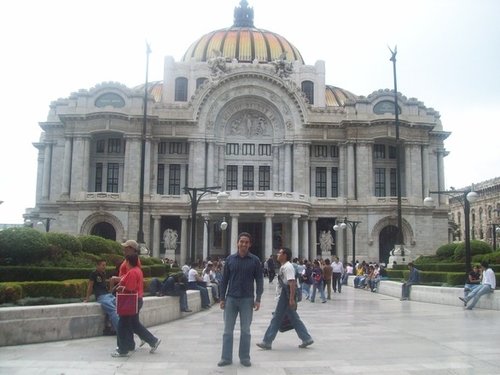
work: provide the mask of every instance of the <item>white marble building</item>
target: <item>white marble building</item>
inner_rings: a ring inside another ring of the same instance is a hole
[[[330,253],[350,262],[352,255],[352,232],[334,232],[332,226],[344,217],[361,222],[356,232],[356,258],[360,260],[386,261],[396,241],[397,212],[394,93],[386,88],[362,97],[326,83],[324,61],[307,66],[298,50],[285,37],[253,26],[253,9],[243,0],[235,10],[233,26],[204,34],[189,47],[180,62],[166,56],[163,81],[148,83],[147,114],[144,118],[144,85],[132,88],[112,82],[81,90],[51,103],[47,121],[39,123],[43,131],[35,147],[39,150],[36,207],[28,211],[26,218],[34,221],[50,217],[50,230],[76,234],[96,234],[119,241],[137,237],[140,219],[140,190],[142,131],[145,117],[145,160],[143,210],[144,240],[154,256],[163,256],[165,249],[164,232],[169,229],[177,233],[177,247],[168,249],[182,263],[190,258],[191,201],[183,189],[219,186],[231,194],[227,201],[217,203],[216,195],[208,194],[201,198],[197,209],[196,258],[224,255],[235,249],[238,232],[249,231],[254,237],[253,252],[264,259],[278,246],[289,246],[295,256],[313,258],[320,254],[319,234],[329,230],[334,238]],[[416,99],[398,95],[401,148],[401,187],[404,244],[413,256],[433,253],[438,246],[447,242],[448,207],[425,208],[423,200],[429,190],[444,189],[443,157],[447,154],[443,143],[450,133],[443,130],[438,112]],[[223,218],[229,223],[223,234],[219,225]]]

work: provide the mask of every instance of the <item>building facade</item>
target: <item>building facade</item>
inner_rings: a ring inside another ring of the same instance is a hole
[[[470,204],[470,217],[471,239],[481,240],[486,242],[493,246],[495,244],[499,248],[500,229],[496,230],[500,225],[500,176],[462,189],[459,189],[465,191],[472,190],[478,193],[478,200]],[[464,209],[462,203],[463,196],[449,198],[451,228],[450,237],[450,241],[462,241],[464,230]]]
[[[254,238],[252,251],[263,260],[278,246],[290,246],[294,256],[309,258],[334,254],[351,262],[352,234],[349,230],[335,232],[332,225],[343,219],[360,221],[355,238],[357,259],[386,262],[397,238],[397,174],[394,91],[385,89],[361,97],[325,82],[325,62],[306,65],[298,49],[281,35],[253,26],[253,8],[244,0],[234,9],[234,23],[231,27],[206,33],[193,43],[180,61],[165,57],[164,80],[132,88],[116,83],[103,83],[51,103],[47,121],[40,123],[43,132],[35,147],[39,149],[36,204],[25,216],[32,221],[49,219],[51,230],[75,234],[96,234],[119,241],[136,237],[142,221],[145,241],[155,257],[173,253],[182,264],[194,255],[190,254],[192,205],[188,190],[195,188],[216,187],[229,193],[229,198],[218,202],[216,194],[198,195],[194,258],[222,256],[234,251],[239,231],[249,231]],[[433,253],[438,246],[447,242],[448,207],[443,200],[434,208],[426,208],[422,203],[429,190],[442,190],[444,186],[444,140],[451,134],[443,130],[438,112],[414,98],[409,99],[398,93],[401,181],[402,233],[405,246],[413,256]],[[321,250],[320,241],[324,235],[334,238],[328,250]],[[141,198],[142,144],[144,148],[144,193]],[[229,224],[224,232],[219,228],[222,220]]]

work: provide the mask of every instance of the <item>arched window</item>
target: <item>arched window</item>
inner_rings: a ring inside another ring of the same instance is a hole
[[[310,105],[314,104],[314,83],[311,81],[303,81],[301,85],[301,88],[305,95]]]
[[[177,77],[175,81],[175,101],[179,101],[186,102],[187,100],[188,82],[187,78],[183,77]]]

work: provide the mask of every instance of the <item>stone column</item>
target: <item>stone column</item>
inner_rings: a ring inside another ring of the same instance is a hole
[[[124,160],[124,176],[123,191],[130,193],[130,199],[138,201],[139,199],[139,185],[141,162],[141,144],[142,142],[140,138],[135,136],[133,137],[126,137],[126,146]]]
[[[292,253],[292,258],[295,258],[299,256],[299,235],[298,220],[300,216],[300,215],[296,214],[292,215],[292,243],[291,247]]]
[[[264,215],[265,219],[265,259],[267,260],[272,254],[273,249],[272,232],[272,225],[273,227],[272,219],[274,216],[274,214],[267,213]]]
[[[231,236],[230,249],[230,253],[235,252],[233,251],[237,248],[238,234],[239,236],[238,230],[239,214],[235,213],[230,213],[231,219]]]
[[[445,150],[441,149],[439,149],[437,154],[438,170],[438,177],[437,175],[438,183],[438,190],[445,190],[444,169],[444,156]],[[447,202],[447,196],[443,194],[440,194],[439,197],[440,202],[438,203],[441,205],[445,205]]]
[[[372,177],[373,173],[372,172],[371,153],[371,149],[367,143],[358,143],[357,150],[357,159],[358,171],[357,175],[359,176],[357,182],[358,189],[358,193],[359,197],[368,197],[374,195],[374,191],[370,190],[370,184],[373,179]]]
[[[188,216],[181,216],[181,234],[180,251],[180,255],[179,266],[183,266],[186,262],[187,258],[187,244],[188,240],[187,231],[187,224]]]
[[[423,192],[424,198],[428,196],[429,194],[430,189],[429,178],[429,153],[428,146],[423,145],[421,148],[422,162],[422,180]]]
[[[350,142],[347,146],[347,198],[351,200],[355,199],[355,171],[354,148],[354,144]]]
[[[278,191],[280,190],[279,166],[279,147],[274,145],[272,147],[272,168],[271,172],[272,180],[271,190]]]
[[[161,216],[155,215],[152,216],[154,222],[153,223],[153,247],[152,251],[153,257],[160,258],[160,239],[161,235],[160,230],[160,224]]]
[[[215,184],[221,186],[223,190],[226,190],[225,173],[225,148],[224,144],[217,144],[216,147],[216,151],[218,162],[217,160],[218,166],[218,172],[217,181],[215,181]]]
[[[288,143],[284,145],[284,191],[289,192],[293,191],[292,190],[292,161],[291,148],[291,144]]]
[[[91,149],[90,141],[90,137],[85,137],[83,140],[84,149],[83,164],[83,172],[82,187],[82,191],[87,192],[89,189],[90,164],[90,147]]]
[[[309,159],[308,146],[306,143],[294,143],[294,149],[292,162],[293,172],[293,190],[301,192],[308,195],[310,194],[310,186],[308,183],[309,179],[310,167]],[[292,191],[291,189],[286,191]],[[289,187],[292,189],[292,186]]]
[[[63,167],[62,183],[61,196],[62,198],[67,199],[69,198],[70,185],[71,175],[71,162],[72,142],[72,138],[68,136],[65,140]]]
[[[73,148],[72,159],[71,163],[72,167],[71,174],[71,179],[70,186],[71,184],[70,193],[72,198],[76,198],[77,194],[82,191],[83,183],[83,170],[84,144],[84,140],[82,136],[78,136],[74,139]]]
[[[189,174],[188,187],[201,187],[205,186],[206,160],[205,146],[205,142],[198,140],[190,140]]]
[[[204,220],[203,225],[203,260],[206,260],[208,257],[209,236],[208,231],[208,226],[210,218],[207,214],[201,214]]]
[[[308,222],[307,218],[304,218],[302,222],[302,245],[299,253],[299,257],[304,258],[308,258],[309,250],[309,237]]]
[[[49,200],[50,188],[51,165],[52,148],[51,144],[46,143],[45,146],[44,153],[43,176],[43,181],[42,200]]]
[[[317,222],[318,218],[316,217],[310,217],[309,219],[311,223],[310,236],[310,240],[309,253],[307,258],[312,261],[317,255]]]
[[[346,144],[340,144],[339,147],[339,165],[338,174],[339,182],[338,180],[339,192],[339,197],[345,197],[346,195],[347,178],[346,161],[346,157],[347,149],[345,145]]]
[[[144,200],[149,202],[151,195],[151,161],[152,163],[151,156],[151,140],[147,139],[145,143],[145,156],[144,183]],[[140,179],[140,168],[139,170],[139,181]],[[142,145],[141,143],[141,147],[142,149]],[[156,173],[153,174],[156,175]]]
[[[206,180],[207,182],[207,186],[216,186],[215,179],[215,169],[218,167],[217,160],[215,157],[215,145],[213,141],[209,141],[211,142],[207,142],[208,151],[207,152],[207,176]]]

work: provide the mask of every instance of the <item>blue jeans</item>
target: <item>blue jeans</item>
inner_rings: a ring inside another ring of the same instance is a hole
[[[310,298],[310,294],[311,284],[308,284],[304,282],[300,285],[302,285],[302,292],[307,295],[306,296],[307,299]]]
[[[224,314],[224,325],[223,342],[221,360],[232,361],[233,353],[233,340],[234,328],[238,314],[240,317],[240,332],[239,355],[239,360],[250,360],[250,349],[251,335],[250,328],[253,316],[254,301],[253,297],[247,298],[235,298],[228,296],[225,301]]]
[[[468,284],[466,283],[464,287],[464,298],[467,298],[470,293],[475,289],[481,286],[481,284]]]
[[[118,332],[119,317],[116,312],[116,301],[115,296],[110,293],[104,294],[97,297],[96,301],[100,304],[102,309],[108,316],[115,331]]]
[[[303,342],[307,342],[313,339],[308,332],[304,324],[301,320],[296,310],[289,308],[289,300],[286,293],[282,292],[280,296],[272,319],[269,326],[266,331],[263,340],[265,344],[270,346],[275,338],[279,330],[279,328],[284,317],[286,313],[298,336]]]
[[[158,339],[139,322],[139,313],[138,314],[129,316],[120,316],[117,334],[117,339],[118,351],[121,353],[127,353],[135,350],[134,333],[138,335],[143,340],[147,342],[150,346],[154,346]],[[142,307],[143,303],[143,298],[138,298],[138,304],[139,312]]]
[[[319,290],[320,293],[320,297],[322,301],[326,301],[324,290],[324,285],[323,281],[321,281],[318,283],[314,282],[313,287],[312,296],[310,297],[310,301],[313,302],[315,301],[316,291],[317,290]]]
[[[198,290],[200,291],[201,303],[202,307],[205,307],[210,306],[210,299],[209,297],[207,288],[204,287],[199,285],[195,282],[188,282],[188,289],[194,290]]]
[[[402,284],[402,298],[409,298],[411,289],[411,286],[416,284],[417,283],[410,282],[406,282]]]
[[[477,303],[482,295],[488,294],[493,292],[493,290],[489,284],[483,284],[479,286],[481,287],[476,288],[471,292],[469,294],[465,299],[468,303],[468,301],[472,300],[472,303],[467,305],[467,309],[471,310]]]

